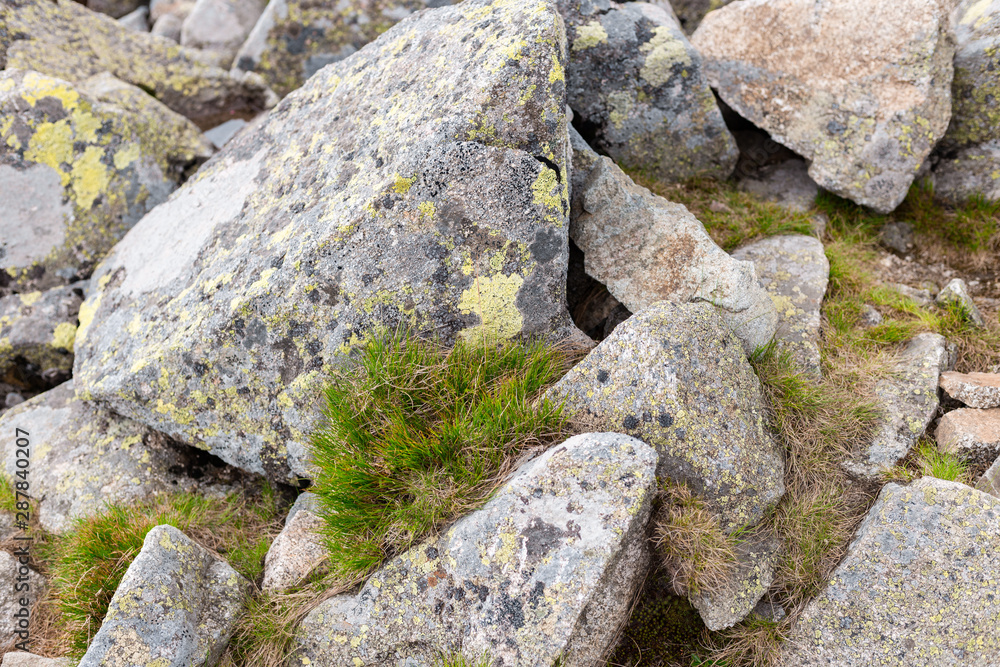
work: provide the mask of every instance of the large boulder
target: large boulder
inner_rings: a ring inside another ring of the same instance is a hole
[[[577,435],[525,465],[483,508],[464,517],[443,534],[389,562],[366,582],[358,594],[337,596],[320,604],[301,623],[294,663],[322,667],[403,665],[432,667],[441,654],[460,653],[468,660],[478,660],[487,653],[496,664],[540,667],[558,664],[567,667],[590,666],[602,657],[630,612],[632,600],[649,567],[646,527],[656,486],[657,454],[652,448],[628,436],[609,433]]]
[[[382,328],[404,326],[448,342],[459,336],[530,336],[590,343],[572,324],[566,307],[568,248],[568,171],[562,22],[551,0],[491,3],[477,0],[416,15],[285,99],[258,127],[245,129],[171,199],[151,212],[118,244],[93,277],[94,289],[82,307],[74,377],[82,394],[182,441],[200,444],[233,465],[281,479],[306,471],[303,444],[321,414],[317,401],[328,373],[355,347]],[[446,69],[428,68],[427,62],[451,63]]]
[[[43,289],[87,276],[95,264],[136,221],[173,191],[189,166],[211,154],[211,148],[194,125],[137,88],[124,83],[105,73],[76,85],[33,71],[10,69],[0,72],[0,197],[6,204],[0,227],[0,284],[19,290]]]
[[[187,17],[183,21],[180,39],[181,45],[198,49],[220,67],[228,67],[235,57],[237,52],[255,25],[267,4],[266,0],[198,0]]]
[[[593,133],[592,145],[626,169],[635,170],[664,182],[681,182],[698,177],[728,178],[737,163],[738,152],[735,140],[729,132],[702,71],[702,60],[673,18],[664,9],[642,2],[622,4],[589,0],[560,0],[560,7],[566,21],[570,60],[566,75],[568,102],[574,112],[576,122]]]
[[[610,159],[597,155],[576,131],[571,128],[573,154],[571,238],[583,252],[586,273],[607,286],[609,293],[634,313],[662,300],[677,302],[706,301],[716,306],[727,325],[736,332],[748,352],[767,344],[775,333],[777,313],[769,295],[760,285],[752,262],[733,259],[713,241],[701,223],[682,205],[667,200],[636,184]]]
[[[46,291],[10,295],[0,299],[0,378],[17,363],[32,364],[42,371],[52,369],[68,371],[72,368],[73,358],[72,354],[77,324],[77,315],[83,294],[79,288],[67,286]]]
[[[418,10],[445,6],[459,0],[344,0],[336,3],[316,2],[309,0],[270,0],[244,44],[240,47],[234,62],[234,69],[259,73],[278,94],[285,95],[297,88],[323,66],[344,59],[375,39],[397,22]]]
[[[548,396],[594,428],[627,433],[655,447],[661,455],[657,475],[687,484],[717,512],[727,533],[757,522],[784,492],[782,452],[765,423],[766,410],[760,384],[739,343],[710,305],[661,302],[641,311],[621,324],[548,392]]]
[[[159,667],[190,667],[194,665],[215,665],[231,637],[248,595],[250,584],[228,564],[172,526],[160,524],[146,534],[142,549],[129,566],[110,603],[103,622],[78,667],[105,667],[131,665],[155,665]]]
[[[130,30],[107,16],[93,12],[72,0],[20,0],[0,5],[0,66],[33,70],[76,83],[105,71],[150,93],[168,107],[188,118],[205,130],[235,115],[251,117],[273,104],[273,94],[259,77],[244,74],[234,75],[202,62],[197,51],[180,48],[154,36]]]
[[[997,630],[1000,613],[1000,598],[997,594],[997,574],[1000,570],[1000,500],[960,484],[926,477],[906,487],[888,483],[859,528],[845,558],[831,576],[829,585],[802,613],[780,663],[785,667],[846,667],[867,664],[891,664],[934,667],[946,665],[995,665],[1000,651],[1000,634]]]
[[[730,4],[706,16],[691,41],[703,55],[706,75],[721,97],[735,111],[811,162],[808,175],[821,187],[885,214],[901,203],[923,162],[946,131],[950,117],[953,46],[946,3],[941,0],[897,0],[889,3],[866,0],[750,0]]]

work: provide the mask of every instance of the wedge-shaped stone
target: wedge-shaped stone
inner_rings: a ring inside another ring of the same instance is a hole
[[[765,536],[752,536],[741,541],[737,554],[737,563],[726,585],[715,591],[693,595],[689,597],[691,604],[697,609],[706,626],[711,630],[720,630],[731,627],[745,618],[755,609],[772,584],[780,552],[780,545],[772,538]]]

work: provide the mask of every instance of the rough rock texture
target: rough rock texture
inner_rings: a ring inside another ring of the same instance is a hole
[[[941,389],[950,397],[961,402],[971,408],[1000,408],[1000,374],[980,373],[973,372],[968,374],[950,371],[942,374],[939,381]]]
[[[811,209],[819,192],[818,185],[808,176],[808,165],[800,159],[792,159],[762,168],[759,174],[739,180],[739,188],[765,201],[771,201],[789,210],[797,212],[805,212]]]
[[[343,0],[337,3],[315,2],[308,0],[271,0],[235,57],[234,68],[259,73],[278,94],[283,96],[302,85],[304,81],[325,65],[344,59],[375,39],[397,22],[418,10],[446,6],[458,0]]]
[[[265,566],[262,587],[263,591],[278,591],[285,590],[305,579],[313,570],[326,560],[328,553],[319,532],[324,522],[316,513],[316,495],[308,492],[300,495],[287,516],[283,530],[272,543],[265,557]]]
[[[173,527],[161,524],[147,532],[141,551],[128,568],[109,605],[108,611],[79,667],[142,665],[162,667],[186,667],[216,664],[232,633],[246,599],[250,584],[229,565]]]
[[[14,630],[25,630],[19,626],[14,614],[23,608],[20,603],[22,599],[29,601],[27,607],[29,611],[36,601],[41,598],[46,586],[46,579],[31,568],[29,563],[19,562],[24,556],[15,556],[7,551],[0,551],[0,629],[6,641],[14,636]],[[15,550],[25,544],[29,547],[29,552],[33,551],[30,542],[14,543]],[[26,584],[30,587],[24,591],[15,591],[15,586]]]
[[[875,391],[883,414],[876,434],[863,456],[846,464],[845,468],[853,475],[860,478],[875,479],[885,470],[897,464],[923,434],[934,417],[939,404],[937,389],[940,374],[950,368],[951,362],[945,338],[937,334],[923,333],[911,339],[897,357],[892,377],[878,381]]]
[[[82,292],[79,288],[68,286],[45,291],[11,295],[0,299],[0,377],[20,358],[44,370],[50,369],[71,370],[73,361],[72,351],[77,325],[77,315],[82,299]]]
[[[661,302],[628,318],[547,393],[554,401],[565,401],[566,408],[599,429],[630,434],[655,447],[661,456],[657,474],[688,485],[714,507],[728,532],[755,522],[784,494],[782,453],[764,423],[765,410],[760,385],[735,336],[728,331],[712,307],[706,304],[677,304]]]
[[[968,291],[968,287],[962,278],[954,278],[938,294],[935,299],[938,305],[944,307],[957,307],[974,326],[985,327],[985,320]]]
[[[117,19],[122,17],[134,11],[142,4],[141,0],[88,0],[83,4],[86,4],[87,8],[93,11],[105,14]]]
[[[742,620],[753,611],[771,586],[780,553],[780,545],[769,537],[752,537],[741,544],[736,567],[727,585],[723,589],[711,594],[694,595],[689,598],[691,603],[698,611],[705,625],[711,630],[719,630],[731,627]]]
[[[174,190],[185,169],[198,159],[207,157],[211,150],[195,126],[148,95],[105,74],[75,85],[32,71],[9,69],[0,72],[0,198],[6,205],[0,223],[0,283],[25,291],[49,287],[86,276],[93,266],[136,221]]]
[[[695,51],[674,19],[661,8],[641,2],[623,4],[588,0],[559,0],[566,24],[570,61],[566,74],[568,101],[579,127],[585,127],[594,146],[626,169],[635,169],[664,182],[681,182],[697,177],[727,178],[735,168],[738,152],[735,140],[729,132],[702,71],[701,56]]]
[[[77,667],[72,658],[46,658],[34,654],[21,652],[11,652],[3,655],[2,663],[0,661],[0,667]]]
[[[748,352],[769,342],[774,334],[777,316],[773,303],[759,283],[752,263],[734,260],[713,241],[702,225],[683,205],[668,201],[637,185],[608,158],[597,155],[575,131],[571,129],[573,156],[571,238],[585,254],[585,272],[607,286],[609,292],[632,312],[637,312],[661,300],[677,302],[705,301],[717,306],[727,326],[735,331]]]
[[[947,9],[941,0],[896,0],[887,3],[868,0],[749,0],[729,5],[707,16],[691,40],[704,57],[707,77],[729,107],[811,162],[808,174],[819,186],[883,213],[893,210],[905,197],[915,175],[937,141],[944,135],[951,113],[952,44]]]
[[[241,46],[261,15],[267,3],[266,0],[198,0],[183,23],[180,39],[182,46],[198,48],[216,64],[222,67],[229,67]]]
[[[993,464],[982,476],[977,483],[976,488],[981,491],[1000,498],[1000,457]]]
[[[720,8],[728,4],[734,0],[669,0],[671,7],[682,26],[688,34],[692,34],[697,28],[707,13]],[[668,0],[660,0],[665,4]]]
[[[788,349],[802,369],[819,375],[821,359],[819,347],[820,331],[820,310],[827,288],[830,266],[821,241],[814,237],[798,235],[786,235],[767,238],[742,247],[731,254],[735,259],[753,262],[761,283],[769,293],[778,313],[778,323],[774,337],[782,348]]]
[[[956,203],[978,194],[994,200],[1000,198],[1000,83],[995,75],[1000,62],[1000,0],[961,0],[956,9],[954,31],[957,43],[954,64],[954,79],[952,87],[952,118],[947,132],[937,150],[939,160],[933,172],[935,196]]]
[[[159,17],[153,24],[150,31],[152,35],[164,38],[176,43],[180,42],[184,19],[172,14],[166,14]]]
[[[879,232],[879,242],[885,248],[893,252],[899,256],[904,257],[912,253],[915,247],[914,240],[914,230],[912,224],[905,222],[892,222],[883,225]]]
[[[577,435],[525,465],[483,508],[461,519],[444,534],[396,558],[369,579],[357,596],[340,595],[321,604],[302,621],[295,664],[337,667],[356,665],[431,667],[441,653],[461,652],[467,659],[477,660],[487,652],[497,665],[582,667],[597,663],[627,616],[634,594],[646,574],[649,558],[645,530],[655,489],[656,452],[641,442],[618,433]]]
[[[122,80],[149,91],[163,104],[206,129],[235,115],[249,117],[273,104],[273,94],[259,77],[244,74],[234,75],[201,62],[198,52],[173,46],[148,34],[132,31],[106,16],[92,12],[72,0],[9,0],[0,5],[0,26],[6,25],[6,30],[0,31],[0,65],[6,57],[6,67],[35,70],[67,81],[78,82],[105,71]]]
[[[140,222],[103,262],[81,311],[74,376],[83,395],[108,403],[114,410],[188,443],[200,443],[231,464],[280,479],[308,471],[302,461],[306,436],[320,416],[315,404],[327,373],[343,361],[345,354],[383,327],[406,325],[449,341],[461,335],[539,336],[591,345],[571,323],[566,307],[569,211],[562,23],[551,1],[477,0],[416,15],[290,96],[255,129],[247,128],[177,193]],[[479,48],[469,54],[468,34],[475,33]],[[177,220],[187,220],[185,235],[177,235]],[[427,63],[441,61],[449,68],[428,68]]]
[[[141,6],[132,12],[118,19],[119,24],[131,30],[139,32],[149,32],[150,27],[149,22],[149,11],[147,6]]]
[[[13,434],[15,427],[29,431],[32,443],[30,465],[32,495],[39,499],[37,510],[42,527],[51,532],[62,533],[70,528],[74,517],[89,516],[100,511],[105,502],[124,503],[142,500],[156,494],[181,489],[193,490],[192,481],[181,478],[170,470],[185,467],[185,455],[169,445],[164,437],[136,423],[74,398],[73,380],[16,406],[0,417],[0,427]],[[3,453],[3,468],[10,479],[18,469],[16,451],[13,440],[8,440]]]
[[[988,409],[961,408],[947,413],[940,419],[935,434],[938,447],[943,451],[952,453],[964,460],[989,465],[1000,455],[1000,408]]]
[[[953,665],[995,665],[1000,645],[1000,634],[996,632],[1000,611],[1000,598],[997,594],[997,574],[1000,570],[1000,500],[957,483],[924,477],[905,487],[888,483],[859,529],[844,561],[833,573],[829,587],[808,605],[799,620],[780,664],[786,667],[811,666],[906,665],[915,667]]]

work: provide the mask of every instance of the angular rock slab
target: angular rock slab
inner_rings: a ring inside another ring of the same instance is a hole
[[[235,57],[234,69],[258,73],[282,97],[299,87],[313,74],[324,66],[344,59],[375,39],[400,20],[419,10],[446,6],[459,0],[348,0],[335,3],[313,2],[306,0],[270,0],[260,17]]]
[[[20,357],[44,370],[52,368],[70,371],[73,361],[72,353],[77,325],[77,315],[82,299],[82,291],[78,288],[67,286],[46,291],[11,295],[0,299],[0,377],[15,363],[15,359]]]
[[[0,72],[0,199],[6,203],[0,229],[0,283],[25,291],[43,289],[86,277],[92,268],[138,219],[174,191],[186,167],[211,155],[211,149],[195,126],[142,91],[106,74],[75,85],[34,71],[8,69]]]
[[[563,31],[552,1],[474,1],[425,13],[403,22],[334,69],[326,70],[288,98],[257,127],[245,129],[171,199],[152,211],[121,241],[93,277],[95,288],[82,308],[74,376],[81,394],[184,442],[203,445],[230,464],[279,479],[308,473],[303,445],[320,415],[316,404],[328,373],[355,347],[384,327],[408,326],[450,342],[460,335],[533,336],[591,344],[572,324],[566,306],[569,210]],[[477,33],[477,50],[469,55],[468,33]],[[187,220],[184,235],[177,234],[177,220]],[[454,65],[444,69],[426,67],[438,61]]]
[[[637,312],[663,299],[679,303],[703,301],[716,305],[727,326],[735,331],[748,353],[768,343],[775,333],[777,313],[770,297],[758,282],[753,263],[734,260],[713,241],[701,223],[682,205],[667,200],[636,184],[610,159],[597,155],[572,127],[570,133],[573,149],[572,204],[570,236],[584,253],[586,273],[607,286],[609,292],[632,312]]]
[[[947,413],[940,419],[935,433],[935,437],[938,447],[942,451],[954,454],[963,460],[988,465],[994,462],[1000,454],[1000,408],[984,409],[961,408]]]
[[[628,614],[633,597],[646,574],[649,558],[645,529],[656,487],[657,452],[641,442],[619,433],[577,435],[526,464],[483,508],[465,516],[443,534],[391,561],[368,580],[357,596],[340,595],[321,604],[302,621],[294,663],[329,667],[406,664],[415,667],[432,667],[442,653],[458,652],[473,661],[488,653],[496,664],[543,667],[557,663],[569,667],[591,665],[602,656]]]
[[[122,80],[149,91],[163,104],[204,128],[209,128],[235,115],[250,117],[274,104],[274,95],[259,77],[242,73],[233,75],[203,62],[197,51],[180,48],[148,34],[133,31],[106,16],[90,11],[72,0],[20,0],[0,5],[0,25],[6,25],[7,30],[0,33],[0,61],[6,53],[6,67],[34,70],[71,82],[79,82],[106,71]]]
[[[727,584],[718,591],[708,594],[693,595],[689,597],[690,602],[698,611],[705,625],[711,630],[716,631],[731,627],[745,618],[753,611],[769,589],[774,579],[775,570],[780,554],[780,545],[776,540],[765,537],[754,537],[742,543],[737,554],[737,564]]]
[[[661,455],[657,474],[688,485],[714,507],[727,533],[755,522],[784,494],[782,452],[768,431],[760,384],[736,339],[708,304],[676,304],[661,301],[623,322],[546,394],[556,402],[565,402],[566,409],[598,429],[626,433],[654,446]]]
[[[13,434],[15,427],[28,431],[30,442],[30,479],[32,496],[38,499],[37,510],[42,528],[59,535],[72,528],[73,518],[90,516],[101,511],[105,503],[127,503],[140,501],[157,494],[183,489],[192,490],[192,481],[181,478],[170,469],[184,466],[185,457],[166,443],[166,439],[139,424],[77,399],[74,395],[74,381],[72,380],[16,406],[0,417],[0,426]],[[3,465],[6,476],[13,479],[17,469],[17,453],[12,439],[4,446]]]
[[[237,52],[255,25],[267,4],[266,0],[198,0],[187,17],[183,21],[180,40],[182,46],[198,49],[220,67],[228,67],[232,62]]]
[[[978,408],[983,409],[1000,407],[1000,374],[982,373],[973,372],[967,374],[950,371],[942,374],[939,381],[940,387],[948,396],[971,408]]]
[[[938,334],[919,334],[909,341],[897,357],[892,376],[877,382],[875,390],[879,406],[883,411],[876,434],[861,458],[844,463],[844,467],[851,475],[861,479],[874,480],[905,457],[935,416],[939,403],[937,388],[940,374],[950,369],[951,361],[946,340]]]
[[[216,664],[227,644],[246,600],[250,584],[229,565],[172,526],[160,525],[147,532],[141,551],[128,568],[111,601],[106,617],[78,667],[130,665],[155,665],[159,667],[185,667]]]
[[[315,494],[306,492],[299,496],[286,518],[282,531],[273,541],[265,557],[262,591],[280,591],[289,589],[303,580],[327,559],[329,553],[323,542],[320,531],[325,522],[316,514],[317,497]]]
[[[691,40],[704,57],[706,76],[724,101],[741,115],[810,162],[809,176],[821,187],[883,213],[893,210],[905,197],[918,170],[946,129],[951,115],[952,44],[947,7],[939,0],[899,0],[887,3],[865,0],[750,0],[729,5],[706,16]]]
[[[662,8],[643,2],[618,3],[587,0],[560,0],[560,8],[566,21],[570,58],[567,74],[567,96],[576,119],[594,132],[593,145],[625,169],[634,169],[664,182],[682,182],[699,176],[724,180],[732,173],[739,155],[736,143],[725,124],[702,70],[702,60],[674,19]]]
[[[803,370],[818,375],[820,371],[821,358],[819,346],[821,321],[820,312],[829,279],[830,266],[821,241],[814,237],[799,235],[785,235],[763,239],[738,249],[731,254],[735,259],[753,262],[761,283],[771,296],[778,314],[778,321],[775,338],[781,348],[788,350]]]
[[[1000,598],[997,594],[997,574],[1000,570],[1000,500],[957,483],[924,477],[906,487],[888,483],[858,530],[843,562],[833,573],[829,587],[804,609],[780,663],[787,667],[891,664],[920,666],[965,665],[995,665],[1000,646]]]

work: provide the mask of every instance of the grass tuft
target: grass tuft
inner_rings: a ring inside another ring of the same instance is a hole
[[[528,453],[547,447],[568,435],[568,422],[561,407],[540,399],[541,392],[563,375],[569,363],[566,353],[540,343],[461,341],[450,351],[433,343],[397,334],[380,337],[367,345],[354,366],[338,374],[326,391],[325,421],[312,440],[312,460],[318,471],[313,490],[319,497],[332,574],[344,581],[356,581],[373,571],[380,563],[418,542],[452,520],[480,506],[508,472]]]
[[[12,514],[16,512],[17,497],[14,486],[10,479],[5,475],[0,474],[0,510]]]
[[[492,662],[489,656],[485,655],[475,660],[471,660],[458,653],[448,655],[441,655],[434,663],[434,667],[490,667]]]
[[[966,463],[951,453],[941,452],[933,441],[925,439],[917,447],[915,453],[916,465],[923,476],[929,476],[948,481],[968,483],[968,467]]]

